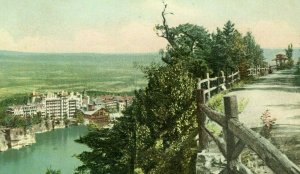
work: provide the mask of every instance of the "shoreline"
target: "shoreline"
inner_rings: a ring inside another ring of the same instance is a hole
[[[36,134],[38,134],[48,132],[53,130],[58,129],[66,128],[72,124],[66,125],[62,122],[58,123],[51,123],[53,122],[49,120],[47,121],[43,120],[41,123],[33,125],[31,128],[24,130],[24,128],[0,128],[0,153],[6,151],[10,149],[19,149],[23,147],[31,145],[35,143],[36,143]]]

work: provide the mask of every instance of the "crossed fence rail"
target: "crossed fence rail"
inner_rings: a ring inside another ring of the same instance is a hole
[[[239,122],[238,115],[238,107],[237,100],[236,96],[224,96],[224,108],[225,114],[219,113],[211,109],[205,105],[206,95],[206,89],[197,89],[197,115],[199,139],[199,147],[200,151],[204,150],[206,146],[206,136],[210,136],[217,146],[224,157],[226,158],[227,164],[221,173],[234,174],[252,174],[252,171],[239,161],[239,157],[241,153],[246,146],[253,150],[265,163],[274,173],[279,174],[300,174],[300,169],[298,166],[288,159],[288,157],[279,151],[275,146],[262,136],[243,125],[243,123]],[[215,122],[223,128],[224,136],[222,141],[211,132],[205,126],[207,117],[211,120]]]

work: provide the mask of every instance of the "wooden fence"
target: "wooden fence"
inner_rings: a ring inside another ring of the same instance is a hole
[[[225,114],[219,113],[209,108],[205,104],[205,89],[197,89],[197,115],[199,138],[199,145],[200,151],[204,150],[206,146],[207,135],[211,137],[215,142],[223,156],[226,158],[227,164],[225,169],[220,173],[235,174],[252,174],[252,171],[240,162],[239,157],[245,146],[247,146],[255,152],[265,163],[274,173],[281,174],[299,174],[300,172],[299,167],[289,160],[286,155],[282,154],[277,148],[266,139],[257,133],[243,125],[243,123],[239,122],[238,113],[238,108],[236,96],[228,96],[224,97],[224,102]],[[205,127],[206,117],[220,125],[223,128],[224,136],[223,138],[225,143],[218,138]]]
[[[225,72],[221,71],[221,76],[219,77],[210,77],[208,72],[205,79],[198,79],[198,89],[205,89],[204,92],[208,99],[212,97],[211,93],[216,90],[217,92],[215,93],[219,93],[219,91],[224,90],[235,82],[240,79],[240,72],[238,71],[229,75],[230,76],[225,77],[224,73]]]
[[[248,75],[249,76],[256,76],[265,75],[273,72],[277,70],[277,66],[275,64],[274,66],[264,67],[262,67],[262,68],[258,66],[259,67],[251,68],[247,69]]]

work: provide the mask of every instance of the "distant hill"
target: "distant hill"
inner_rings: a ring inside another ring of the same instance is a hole
[[[130,54],[118,53],[113,53],[109,54],[105,53],[106,54],[100,53],[38,53],[26,52],[8,51],[4,50],[0,50],[0,57],[6,56],[11,57],[29,57],[27,56],[36,57],[50,57],[54,56],[67,57],[76,57],[89,56],[87,57],[93,56],[97,56],[104,57],[109,56],[113,57],[118,56],[124,56],[128,58],[130,57],[134,57],[139,56],[137,57],[144,56],[157,56],[159,52],[149,53],[134,53]],[[267,48],[263,48],[265,60],[269,62],[274,58],[275,58],[275,55],[279,53],[285,53],[284,48],[280,49],[281,48],[273,49]],[[300,48],[294,48],[293,56],[296,61],[300,56]]]

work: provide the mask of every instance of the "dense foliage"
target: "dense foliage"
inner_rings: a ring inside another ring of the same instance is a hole
[[[12,96],[0,101],[0,126],[8,127],[13,128],[21,127],[25,129],[26,129],[32,126],[32,125],[40,123],[42,120],[41,113],[37,113],[36,115],[28,117],[24,117],[14,116],[7,114],[6,111],[8,107],[13,105],[24,104],[28,101],[28,97],[25,95],[21,95],[17,94],[17,95]]]
[[[13,105],[24,104],[28,101],[28,96],[27,96],[23,94],[16,94],[10,97],[5,98],[5,99],[0,101],[0,120],[4,115],[5,117],[5,115],[7,108],[8,107]]]
[[[183,64],[175,64],[177,65],[157,66],[152,66],[145,70],[149,81],[148,85],[145,90],[141,90],[136,93],[136,99],[132,106],[131,115],[134,115],[138,124],[137,141],[137,162],[145,173],[191,173],[190,165],[194,164],[195,156],[195,151],[191,150],[196,147],[196,143],[194,140],[196,133],[195,129],[196,125],[196,118],[194,113],[196,108],[194,91],[195,87],[195,82],[190,73],[184,69]]]
[[[287,49],[285,49],[285,53],[288,59],[287,61],[287,65],[285,65],[289,68],[290,68],[294,65],[293,54],[293,45],[291,44],[289,44]]]
[[[93,150],[90,152],[85,152],[81,153],[78,157],[83,163],[83,165],[77,168],[76,173],[81,173],[88,172],[92,174],[101,174],[112,173],[116,174],[129,173],[130,167],[130,158],[132,157],[131,152],[133,149],[131,145],[133,143],[132,138],[133,127],[134,121],[133,123],[130,117],[122,117],[119,121],[112,129],[106,128],[100,129],[92,125],[90,127],[90,133],[87,135],[75,141],[85,144]]]
[[[84,116],[83,112],[82,112],[78,109],[76,109],[74,115],[74,119],[75,117],[76,122],[81,124],[84,123]],[[66,116],[64,116],[65,118],[64,117],[65,123],[67,121]]]
[[[222,70],[227,74],[239,70],[241,71],[242,78],[246,77],[246,72],[248,68],[259,66],[264,66],[265,64],[263,55],[263,51],[257,43],[251,33],[249,32],[244,36],[236,29],[234,28],[235,24],[230,21],[227,22],[222,29],[217,28],[216,33],[209,33],[204,27],[190,24],[182,24],[176,27],[169,27],[166,20],[166,15],[171,13],[166,12],[166,7],[162,13],[163,23],[156,26],[157,35],[166,39],[169,43],[165,50],[161,50],[162,58],[163,61],[168,64],[175,64],[181,61],[191,73],[196,77],[203,77],[207,72],[217,76]]]
[[[7,115],[0,120],[0,125],[5,127],[12,128],[22,128],[27,129],[36,124],[38,124],[42,122],[42,118],[40,114],[38,114],[31,117],[25,117],[15,116]]]

